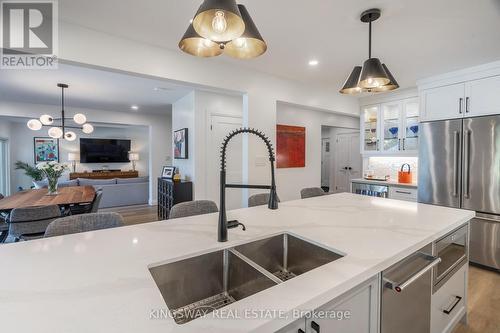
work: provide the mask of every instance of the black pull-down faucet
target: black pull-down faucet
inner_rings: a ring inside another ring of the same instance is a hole
[[[227,229],[237,227],[238,225],[242,225],[245,231],[245,226],[237,221],[231,221],[228,223],[226,215],[225,198],[225,188],[237,188],[260,189],[269,189],[270,193],[268,205],[269,209],[278,210],[278,200],[276,190],[274,167],[275,156],[272,145],[268,137],[261,132],[257,130],[249,128],[240,128],[240,129],[233,131],[226,136],[222,144],[221,151],[220,189],[220,198],[218,228],[218,241],[223,242],[227,241]],[[244,133],[254,134],[263,140],[266,145],[268,151],[270,164],[271,164],[271,185],[255,185],[233,184],[226,184],[226,151],[229,141],[235,136]]]

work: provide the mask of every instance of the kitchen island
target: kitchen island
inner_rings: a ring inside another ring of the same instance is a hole
[[[274,332],[294,323],[298,319],[291,314],[297,310],[306,311],[317,309],[378,275],[387,268],[430,243],[465,224],[475,215],[468,211],[345,193],[282,203],[278,210],[269,210],[265,206],[229,211],[228,219],[237,219],[246,225],[247,230],[233,229],[229,231],[229,242],[217,243],[217,214],[157,222],[101,231],[70,235],[1,246],[0,259],[3,269],[0,275],[0,319],[2,330],[20,332],[196,332]],[[332,250],[342,255],[339,259],[224,307],[225,313],[242,313],[246,310],[269,311],[260,315],[245,318],[208,316],[178,326],[172,318],[157,315],[168,308],[148,268],[235,246],[283,232],[286,232]]]

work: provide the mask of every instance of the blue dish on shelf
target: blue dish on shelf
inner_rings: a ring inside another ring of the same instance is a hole
[[[398,127],[391,127],[390,129],[389,127],[389,131],[392,135],[396,135],[398,132]]]
[[[410,126],[410,130],[415,134],[417,134],[419,129],[418,125],[413,125],[415,126]]]

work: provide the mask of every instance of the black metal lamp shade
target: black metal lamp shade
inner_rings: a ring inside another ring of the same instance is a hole
[[[205,0],[199,8],[198,11],[193,20],[193,27],[199,35],[215,42],[226,42],[240,37],[245,32],[245,25],[235,0]]]
[[[227,43],[225,49],[226,53],[230,56],[235,58],[246,59],[254,58],[259,56],[266,52],[267,46],[258,29],[252,19],[248,11],[244,5],[238,5],[242,17],[245,24],[245,30],[242,36]]]
[[[378,87],[373,89],[374,92],[383,92],[397,89],[399,88],[399,84],[398,83],[394,77],[385,64],[381,64],[384,69],[386,73],[388,78],[390,79],[390,82],[387,84],[383,86]]]
[[[340,93],[345,94],[353,94],[361,92],[362,89],[358,86],[358,84],[362,68],[361,66],[355,66],[353,70],[340,91]]]
[[[184,52],[194,56],[203,57],[209,57],[218,56],[223,53],[223,49],[221,49],[220,45],[208,39],[201,37],[195,30],[191,23],[183,37],[179,43],[179,48]]]
[[[364,62],[359,82],[359,86],[364,89],[371,89],[386,85],[390,82],[390,80],[387,75],[379,59],[377,58],[370,58]]]

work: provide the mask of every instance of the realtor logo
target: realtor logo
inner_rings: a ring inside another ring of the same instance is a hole
[[[1,43],[2,47],[0,68],[5,69],[50,69],[57,68],[57,17],[57,0],[39,1],[0,1],[1,7]]]

